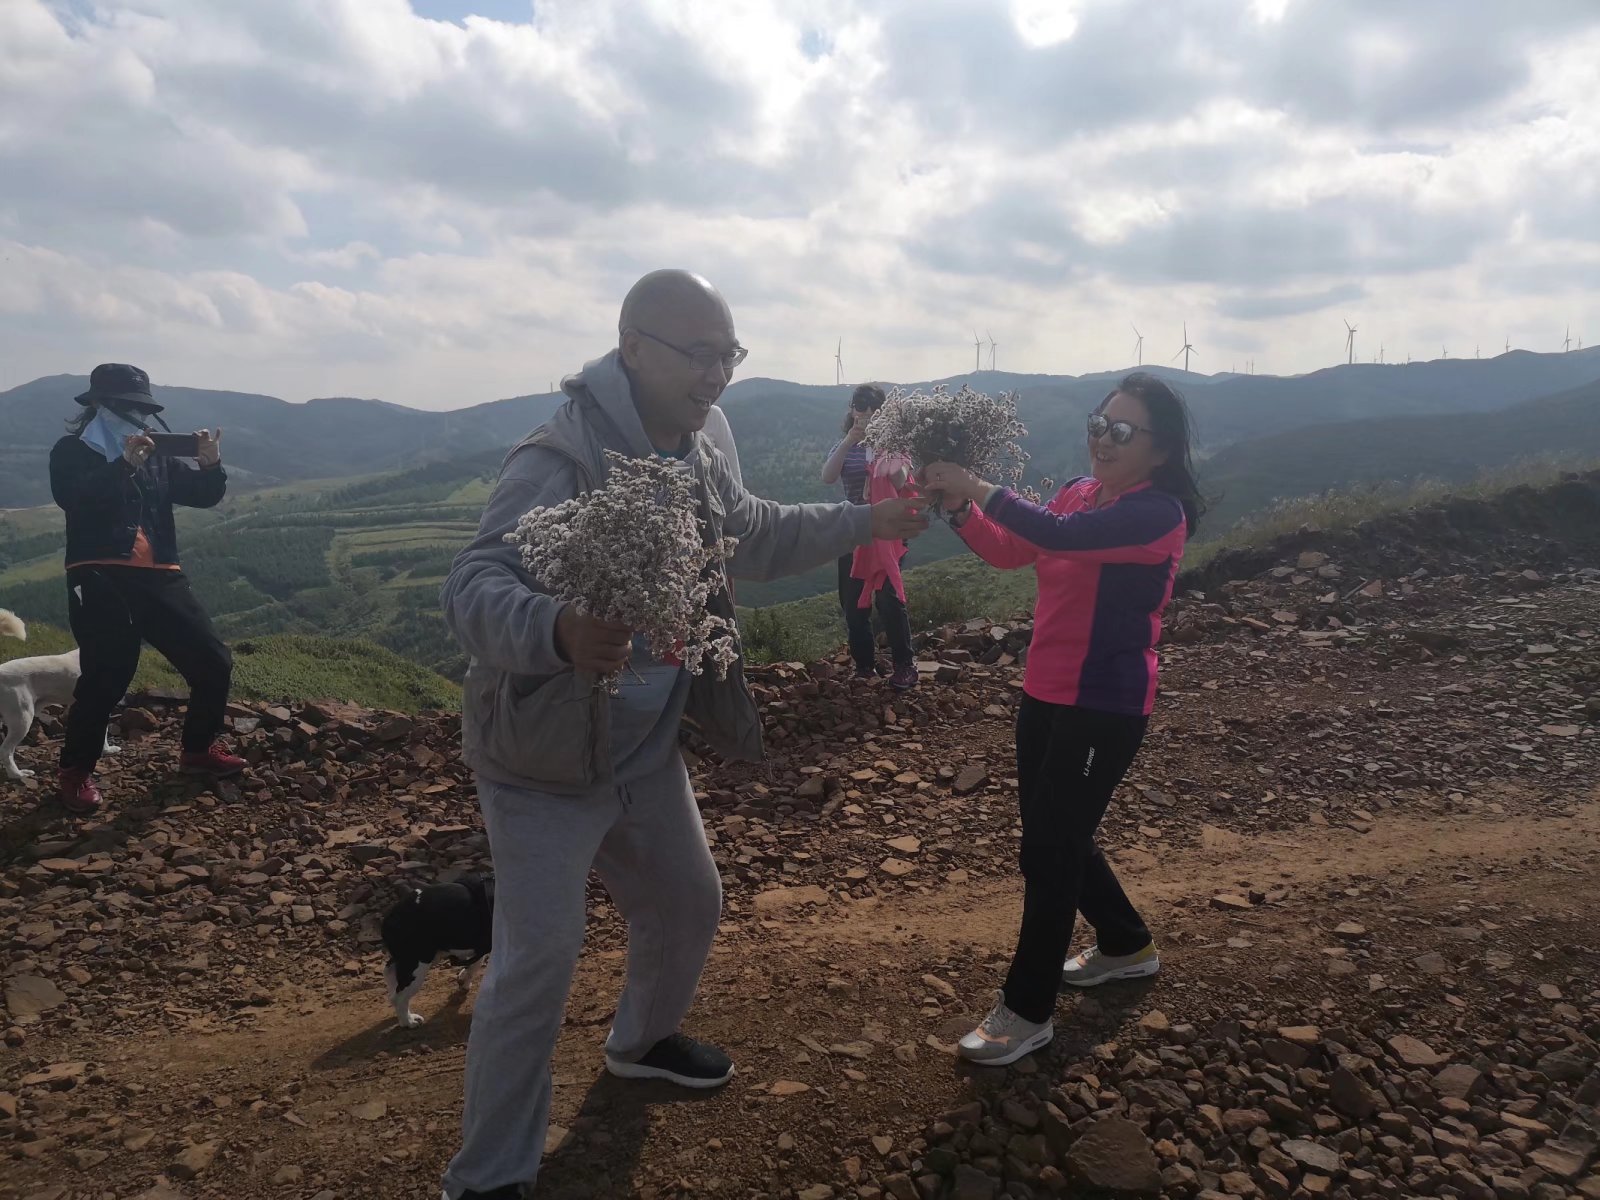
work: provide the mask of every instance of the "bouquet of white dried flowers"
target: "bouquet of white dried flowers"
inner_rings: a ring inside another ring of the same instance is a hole
[[[952,396],[945,385],[936,385],[930,393],[894,389],[867,427],[865,440],[876,452],[907,455],[918,470],[936,461],[957,464],[990,481],[1016,487],[1029,456],[1017,443],[1028,434],[1017,415],[1015,391],[991,397],[964,385]],[[933,511],[941,511],[935,494]]]
[[[725,565],[737,542],[730,536],[706,545],[693,476],[681,463],[628,457],[606,451],[609,469],[605,485],[554,506],[535,508],[524,515],[505,540],[520,547],[523,566],[554,598],[575,603],[587,615],[621,623],[646,636],[652,655],[664,661],[677,661],[693,674],[701,674],[709,663],[723,679],[739,654],[735,622],[708,612],[708,601],[726,586]],[[614,695],[618,689],[617,675],[600,681]]]

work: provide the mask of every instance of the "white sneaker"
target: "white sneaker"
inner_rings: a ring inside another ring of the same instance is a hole
[[[1126,980],[1151,976],[1159,973],[1160,963],[1156,945],[1152,942],[1134,955],[1112,956],[1103,954],[1096,944],[1067,960],[1063,968],[1063,983],[1072,987],[1086,988],[1117,980]]]
[[[995,1004],[979,1026],[959,1041],[958,1052],[964,1058],[983,1065],[996,1066],[1008,1065],[1049,1044],[1054,1036],[1053,1021],[1033,1024],[1006,1007],[1003,991],[997,991]]]

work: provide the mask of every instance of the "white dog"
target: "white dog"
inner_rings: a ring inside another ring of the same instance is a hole
[[[19,782],[35,773],[18,767],[14,754],[30,730],[37,709],[41,704],[70,704],[80,672],[79,652],[76,648],[64,654],[15,659],[0,665],[0,725],[5,731],[0,744],[0,758],[7,778]],[[26,639],[26,626],[8,610],[0,610],[0,634]],[[107,738],[102,753],[112,754],[119,751]]]

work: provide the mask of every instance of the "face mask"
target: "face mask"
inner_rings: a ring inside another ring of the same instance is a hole
[[[123,457],[125,439],[147,432],[143,426],[102,406],[81,434],[80,439],[100,452],[108,462],[114,462]]]

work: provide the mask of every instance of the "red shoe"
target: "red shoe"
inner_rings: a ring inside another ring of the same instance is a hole
[[[179,770],[187,774],[203,774],[221,778],[237,775],[247,769],[246,759],[228,753],[223,743],[219,740],[212,743],[205,752],[184,752],[180,755]]]
[[[102,796],[94,782],[91,771],[83,768],[61,768],[59,773],[57,799],[73,815],[91,815],[98,811],[102,804]]]

